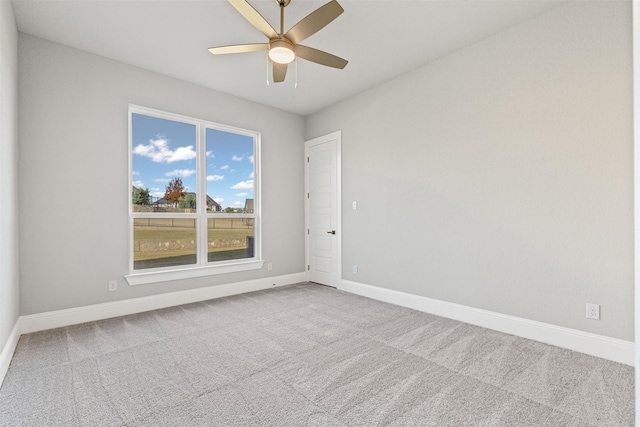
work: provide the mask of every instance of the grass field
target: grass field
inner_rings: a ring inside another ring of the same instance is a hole
[[[134,270],[162,267],[195,264],[197,259],[195,254],[191,255],[184,255],[159,258],[144,260],[134,260]],[[239,250],[230,250],[222,252],[208,252],[208,262],[213,262],[218,261],[247,258],[247,249],[241,249]]]
[[[183,229],[179,228],[160,228],[150,227],[140,228],[136,227],[134,230],[134,240],[175,240],[196,239],[196,233],[194,228],[187,228]],[[235,229],[231,230],[225,229],[209,229],[209,240],[216,239],[243,239],[254,234],[252,229]]]
[[[157,260],[158,264],[153,267],[168,265],[182,265],[195,263],[196,250],[195,243],[197,239],[195,227],[163,227],[135,226],[134,231],[134,242],[153,242],[164,241],[168,242],[177,241],[186,242],[185,248],[177,248],[169,250],[152,250],[134,251],[134,264],[140,261],[146,261]],[[254,236],[253,227],[247,228],[225,229],[217,228],[208,230],[208,241],[221,239],[226,240],[238,240],[242,242],[247,242],[247,236]],[[208,244],[209,260],[212,261],[212,253],[220,253],[215,260],[224,259],[234,259],[246,257],[246,243],[244,246],[222,247],[212,247]],[[152,267],[139,267],[143,269]],[[225,256],[224,252],[229,252]]]

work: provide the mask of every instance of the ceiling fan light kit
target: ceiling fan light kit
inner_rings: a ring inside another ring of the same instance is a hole
[[[280,8],[280,30],[279,34],[246,0],[228,0],[231,5],[257,29],[269,39],[269,43],[261,43],[213,47],[208,50],[213,54],[245,53],[264,50],[268,50],[268,56],[273,66],[273,79],[276,84],[285,80],[287,69],[287,65],[299,57],[318,64],[335,68],[342,69],[347,65],[348,61],[344,59],[320,50],[301,45],[299,43],[323,28],[345,11],[336,0],[332,0],[305,17],[284,34],[284,9],[292,0],[274,0]]]
[[[278,63],[283,64],[288,64],[292,62],[295,58],[295,54],[293,51],[293,44],[285,39],[280,39],[271,41],[268,55],[271,60]]]

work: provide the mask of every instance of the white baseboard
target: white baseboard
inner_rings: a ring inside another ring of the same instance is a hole
[[[608,337],[508,315],[406,293],[350,281],[342,280],[341,284],[338,289],[359,295],[452,319],[498,331],[522,337],[569,349],[616,362],[634,366],[635,347],[633,342]]]
[[[19,328],[19,324],[20,322],[18,318],[9,336],[5,345],[0,353],[0,387],[3,382],[10,365],[13,356],[17,346],[18,341],[20,337]]]
[[[67,309],[24,316],[19,317],[19,334],[29,333],[94,321],[169,307],[266,289],[298,283],[306,281],[306,272],[246,281],[168,293],[151,296]]]
[[[367,297],[507,333],[565,348],[598,357],[634,366],[634,343],[622,340],[479,309],[350,281],[342,280],[338,289]],[[55,311],[19,317],[0,355],[0,386],[4,379],[21,334],[34,332],[174,306],[272,288],[306,281],[308,275],[304,272],[267,278],[156,295],[152,296]]]

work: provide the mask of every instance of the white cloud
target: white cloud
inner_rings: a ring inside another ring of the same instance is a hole
[[[150,189],[150,195],[155,199],[159,199],[164,197],[165,193],[164,188],[154,187]]]
[[[234,161],[238,161],[238,162],[243,160],[244,158],[243,156],[239,156],[233,155],[232,160]]]
[[[213,151],[206,151],[206,157],[215,158],[215,154],[214,156]]]
[[[244,192],[239,193],[235,194],[235,196],[239,197],[243,197],[248,195],[248,193]]]
[[[142,181],[138,180],[137,181],[133,181],[132,185],[138,188],[142,188],[144,187],[144,183]]]
[[[154,182],[169,183],[171,180],[167,178],[158,178],[154,179]]]
[[[216,201],[218,204],[222,204],[220,203],[224,202],[224,198],[218,197],[217,197],[212,200]]]
[[[221,167],[220,170],[225,170],[229,169],[229,165],[225,165]]]
[[[241,189],[239,190],[253,189],[254,187],[254,181],[252,180],[248,180],[246,181],[240,182],[232,186],[231,189]]]
[[[233,204],[236,206],[244,206],[244,203],[239,201],[237,201]]]
[[[139,175],[141,173],[138,171],[132,171],[132,175],[135,176]]]
[[[250,155],[249,157],[248,155],[248,160],[252,163],[254,163],[254,155]]]
[[[194,150],[193,146],[188,146],[184,147],[178,147],[167,160],[168,164],[175,161],[188,160],[192,159],[196,157],[196,153]]]
[[[206,178],[207,181],[210,182],[215,181],[219,181],[224,179],[224,176],[222,175],[208,175]]]
[[[165,176],[170,176],[184,177],[188,177],[196,173],[196,170],[184,169],[175,169],[174,171],[166,173]]]
[[[169,140],[158,136],[158,139],[150,140],[148,145],[140,144],[133,149],[133,154],[141,155],[141,156],[146,157],[157,163],[171,163],[176,161],[189,160],[196,157],[196,153],[193,146],[178,147],[176,150],[171,150],[169,146]]]
[[[254,172],[251,172],[250,176],[249,174],[249,178],[253,179],[254,177]]]

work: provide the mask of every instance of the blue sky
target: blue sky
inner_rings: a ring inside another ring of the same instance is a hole
[[[154,201],[164,196],[167,184],[175,177],[179,177],[188,191],[196,192],[196,126],[188,124],[132,113],[132,184],[136,187],[149,189]],[[224,207],[244,207],[245,199],[254,197],[254,174],[253,138],[214,129],[206,128],[206,193]]]

